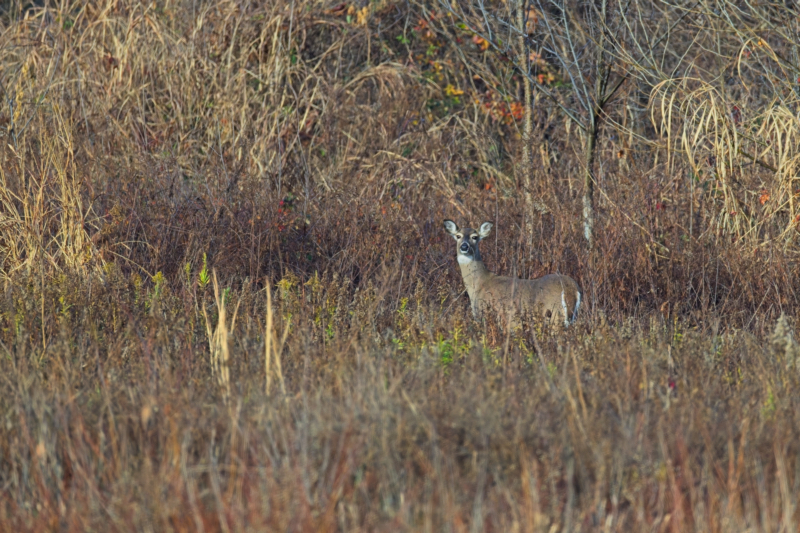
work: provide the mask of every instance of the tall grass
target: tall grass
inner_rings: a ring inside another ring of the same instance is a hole
[[[712,82],[714,57],[697,56],[695,78],[641,80],[609,111],[598,148],[594,248],[587,252],[581,236],[582,138],[544,99],[534,101],[531,189],[518,166],[523,124],[515,114],[525,87],[511,65],[437,10],[437,2],[135,2],[112,0],[13,8],[0,16],[0,78],[2,94],[0,159],[0,530],[241,531],[253,530],[363,531],[796,531],[798,526],[798,349],[794,334],[798,311],[794,189],[796,149],[791,92],[776,105],[754,92],[741,98]],[[493,271],[528,278],[559,271],[577,279],[585,292],[579,322],[563,333],[536,325],[510,332],[500,320],[473,321],[442,219],[495,222],[496,238],[484,243],[485,260]],[[538,59],[544,72],[558,73],[545,54]],[[639,109],[643,91],[653,96],[650,109]]]

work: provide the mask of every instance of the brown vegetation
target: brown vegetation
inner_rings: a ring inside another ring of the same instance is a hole
[[[236,2],[102,0],[0,7],[0,280],[0,529],[12,531],[798,531],[800,478],[800,351],[793,337],[798,305],[799,24],[797,7],[789,4],[542,2],[493,2],[279,0]],[[474,322],[442,219],[495,223],[496,237],[483,242],[482,255],[493,272],[530,278],[557,271],[576,279],[585,292],[578,322],[564,333],[539,326],[509,332],[499,322]],[[592,203],[592,246],[584,238],[585,201]]]

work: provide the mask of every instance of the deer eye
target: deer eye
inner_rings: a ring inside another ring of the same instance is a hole
[[[471,238],[473,240],[477,240],[478,238],[478,236],[476,235],[472,235]]]
[[[458,234],[455,236],[459,239],[463,238],[463,235],[462,234]]]

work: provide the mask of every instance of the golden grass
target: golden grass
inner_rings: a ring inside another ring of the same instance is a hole
[[[265,342],[265,392],[268,397],[270,395],[273,372],[272,367],[272,360],[274,356],[275,372],[280,382],[282,394],[286,394],[285,383],[282,370],[281,357],[290,330],[291,322],[291,317],[286,323],[280,343],[277,342],[277,337],[273,325],[273,306],[272,301],[271,288],[266,287],[267,299],[264,342]]]
[[[595,247],[587,252],[581,233],[581,138],[547,99],[536,99],[532,139],[539,156],[529,190],[518,164],[522,123],[514,117],[524,87],[513,66],[440,12],[438,2],[156,2],[105,0],[53,4],[0,14],[0,278],[0,530],[17,531],[796,531],[800,520],[795,496],[800,485],[797,391],[800,365],[795,330],[798,315],[796,103],[777,66],[790,45],[777,26],[757,51],[751,33],[693,26],[695,17],[675,25],[667,58],[682,57],[678,41],[705,45],[670,77],[641,64],[607,110],[598,146]],[[474,322],[441,220],[450,217],[494,221],[497,232],[481,249],[492,271],[530,278],[557,271],[577,279],[585,292],[578,324],[561,333],[539,326],[509,332],[493,320]],[[553,59],[543,52],[535,61],[558,98],[573,98]],[[740,81],[720,85],[720,71]],[[641,94],[652,87],[648,110]]]
[[[215,376],[220,386],[224,390],[226,400],[230,395],[230,373],[229,369],[230,361],[230,332],[234,330],[240,302],[238,300],[229,326],[227,322],[227,306],[226,301],[228,294],[220,294],[216,271],[214,270],[212,276],[214,296],[218,316],[216,326],[212,326],[212,321],[209,317],[205,305],[202,308],[206,326],[212,372]]]

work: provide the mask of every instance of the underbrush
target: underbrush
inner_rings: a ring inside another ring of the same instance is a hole
[[[288,333],[274,353],[271,391],[265,391],[266,294],[251,287],[221,288],[219,298],[238,308],[237,326],[230,335],[229,384],[222,383],[210,360],[205,320],[215,327],[220,316],[209,286],[190,296],[166,282],[135,288],[113,270],[88,286],[64,280],[57,331],[41,345],[37,279],[7,292],[2,305],[3,343],[2,373],[3,523],[17,531],[72,530],[245,531],[265,528],[302,531],[479,529],[497,531],[688,529],[790,529],[796,519],[797,427],[798,348],[783,317],[766,343],[742,330],[716,330],[717,318],[705,329],[657,318],[613,326],[582,319],[566,332],[504,333],[498,324],[475,324],[464,301],[449,292],[443,300],[422,291],[397,303],[392,294],[398,273],[362,290],[338,275],[279,280],[273,306],[273,343]]]
[[[763,94],[793,87],[750,82],[784,73],[761,56],[785,60],[779,39],[739,45],[714,40],[715,54],[697,56],[685,84],[658,84],[631,70],[598,131],[593,244],[588,248],[581,228],[585,136],[550,101],[539,97],[532,112],[531,165],[522,169],[524,81],[511,60],[431,1],[108,2],[0,6],[0,320],[0,529],[12,531],[795,531],[800,520],[795,496],[800,490],[799,350],[794,338],[799,303],[794,100],[775,103]],[[495,231],[480,247],[490,271],[529,279],[556,272],[572,276],[584,290],[579,321],[565,331],[535,324],[509,332],[501,322],[473,320],[450,238],[441,227],[445,217],[464,225],[492,221]],[[552,56],[533,55],[538,82],[568,107],[575,94]],[[717,98],[717,79],[731,80],[729,96]],[[720,54],[738,57],[738,82]]]

